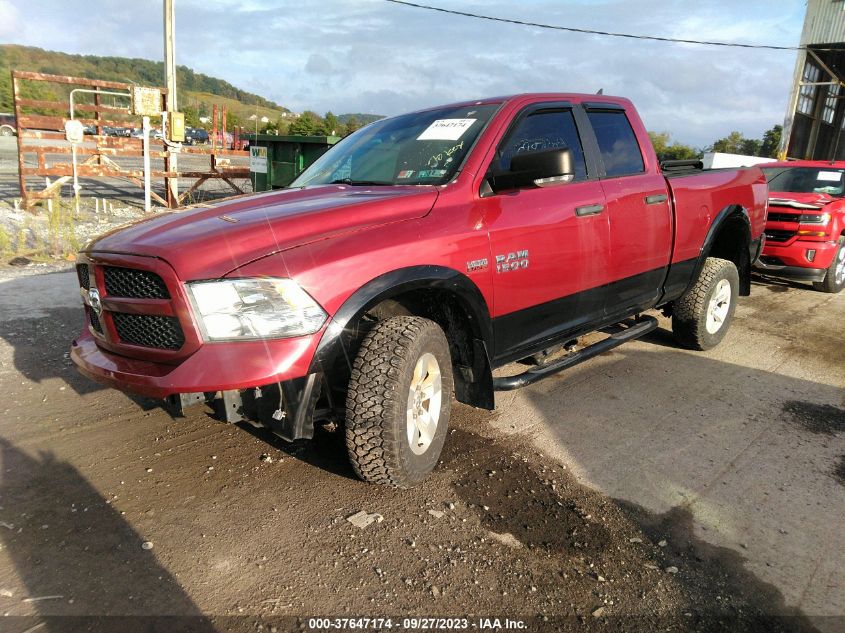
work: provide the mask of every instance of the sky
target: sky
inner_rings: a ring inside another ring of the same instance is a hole
[[[766,129],[783,122],[797,52],[713,47],[612,38],[498,23],[405,7],[380,0],[176,0],[176,63],[222,79],[298,112],[307,109],[335,113],[360,112],[388,115],[455,101],[533,91],[604,93],[632,98],[649,130],[669,132],[674,140],[701,147],[736,130],[751,138],[760,138]],[[805,13],[805,0],[710,0],[706,2],[681,0],[418,0],[421,4],[555,25],[657,36],[797,47]],[[163,59],[162,4],[160,0],[0,0],[0,43],[15,43],[72,53]]]

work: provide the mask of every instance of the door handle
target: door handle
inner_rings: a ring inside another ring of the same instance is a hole
[[[588,205],[576,207],[575,212],[576,216],[580,217],[600,214],[604,209],[604,205],[600,204],[591,204],[593,205]]]
[[[645,204],[650,205],[660,204],[668,200],[668,196],[665,194],[658,194],[654,195],[650,195],[645,197]]]

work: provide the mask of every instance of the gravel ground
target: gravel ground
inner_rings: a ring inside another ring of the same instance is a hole
[[[101,388],[78,375],[68,359],[68,345],[83,321],[73,272],[19,276],[6,269],[0,287],[0,382],[5,396],[0,421],[0,610],[18,632],[43,623],[45,630],[137,630],[166,623],[165,630],[309,630],[304,615],[393,617],[398,626],[403,616],[469,616],[468,627],[483,630],[482,616],[523,620],[529,630],[674,631],[839,631],[845,619],[834,617],[842,588],[836,575],[824,577],[832,610],[806,613],[785,599],[781,586],[752,572],[747,550],[717,544],[699,529],[695,506],[679,504],[660,514],[585,476],[580,437],[574,432],[568,456],[542,442],[528,404],[544,403],[548,420],[583,425],[566,402],[589,402],[590,411],[618,410],[613,392],[583,393],[581,373],[568,374],[500,399],[494,414],[457,406],[442,463],[429,480],[409,492],[373,487],[355,480],[337,434],[323,433],[315,441],[288,445],[259,430],[215,422],[201,406],[176,419],[154,403]],[[625,364],[626,353],[659,359],[667,344],[657,339],[630,344],[585,368],[647,393],[655,410],[669,410],[679,394],[656,390],[649,363]],[[823,424],[825,442],[842,455],[842,407],[819,401],[820,410],[793,404],[796,437],[822,437],[806,426]],[[774,296],[785,311],[819,295],[797,287],[773,294],[756,285],[725,345],[738,347],[750,326],[744,316]],[[713,353],[697,355],[673,351],[690,360],[675,365],[693,395],[696,378],[715,361]],[[633,410],[615,420],[616,432],[594,427],[593,444],[611,447],[644,413]],[[820,491],[835,514],[845,506],[833,463]],[[820,539],[834,561],[841,560],[841,528],[832,524]],[[644,462],[617,476],[617,483],[649,481],[654,469]],[[382,517],[364,528],[355,527],[347,518],[362,511]],[[739,416],[756,416],[756,406],[740,397],[734,408]],[[826,309],[840,320],[845,313],[842,297]],[[816,520],[813,511],[796,510],[809,531]],[[725,469],[702,453],[698,466]],[[609,458],[626,464],[627,455],[619,453]],[[737,384],[724,393],[734,395],[744,387]],[[737,436],[717,441],[737,445]],[[801,333],[800,322],[787,332]]]

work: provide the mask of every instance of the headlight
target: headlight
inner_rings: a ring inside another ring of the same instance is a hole
[[[320,329],[327,317],[325,312],[294,280],[274,278],[238,279],[187,283],[187,288],[205,340],[266,339],[292,337],[311,334]]]
[[[825,225],[829,223],[832,217],[830,213],[824,213],[820,214],[803,214],[800,216],[799,223],[802,224],[812,224]]]

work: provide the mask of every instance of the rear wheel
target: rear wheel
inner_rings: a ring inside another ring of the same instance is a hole
[[[0,136],[8,137],[12,136],[14,132],[13,132],[12,128],[4,126],[5,127],[0,127]]]
[[[845,236],[839,238],[838,243],[838,248],[831,264],[828,268],[825,277],[822,282],[814,282],[814,288],[820,291],[830,293],[838,293],[845,288]]]
[[[724,338],[734,314],[738,295],[739,277],[735,264],[727,260],[712,257],[707,258],[697,281],[674,305],[673,312],[672,327],[676,340],[686,347],[699,350],[706,350],[716,346]]]
[[[435,468],[447,435],[453,389],[452,365],[448,344],[441,328],[432,321],[418,317],[397,316],[378,323],[365,337],[353,365],[346,401],[346,441],[349,457],[356,474],[365,481],[399,487],[410,487],[421,481]]]

